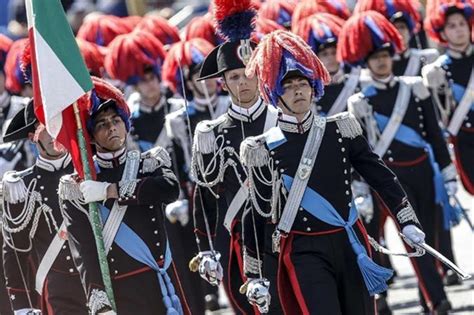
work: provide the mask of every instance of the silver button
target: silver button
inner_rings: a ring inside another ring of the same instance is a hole
[[[118,270],[114,270],[114,274],[118,274]]]
[[[162,259],[165,257],[162,255],[160,255],[159,258]]]
[[[342,152],[345,152],[345,148],[343,146],[341,149]]]
[[[44,186],[40,186],[40,190],[44,190]]]
[[[270,155],[274,156],[275,154],[275,152],[274,151],[270,151]]]
[[[155,207],[152,205],[148,207],[150,208],[148,209],[153,209]]]
[[[343,163],[346,163],[347,159],[345,157],[342,159]]]
[[[69,270],[70,273],[73,273],[74,271],[73,267],[72,269],[71,267]]]
[[[110,261],[113,262],[114,262],[114,258],[110,258]]]
[[[419,98],[415,97],[415,102],[419,102],[421,100]]]
[[[158,230],[155,230],[154,233],[156,236],[158,234]]]
[[[339,129],[336,129],[336,133],[340,134],[338,133],[340,133]]]
[[[230,140],[226,140],[226,144],[230,144],[232,142]]]
[[[276,160],[275,163],[277,165],[281,162],[278,160]]]
[[[283,173],[284,171],[284,169],[280,169],[280,172]]]
[[[466,127],[469,128],[471,128],[472,124],[468,122],[467,124],[466,122]]]
[[[393,162],[395,160],[391,157],[388,158],[389,162]]]
[[[417,107],[417,109],[420,113],[422,110],[422,108],[421,107]]]
[[[342,143],[342,138],[339,138],[338,141],[340,143]]]
[[[345,184],[348,185],[349,183],[349,181],[347,180],[345,180]]]
[[[303,221],[306,222],[308,220],[307,217],[303,217]]]
[[[302,206],[301,208],[300,206],[299,211],[303,211],[304,210]]]
[[[350,195],[350,191],[348,190],[347,189],[345,193],[347,194],[345,195]]]
[[[348,174],[348,173],[347,169],[344,169],[344,174]]]
[[[307,226],[306,231],[310,232],[312,230],[310,229],[312,228],[308,227]]]
[[[66,249],[68,247],[65,245],[63,245],[62,249]]]
[[[66,260],[70,260],[71,258],[72,257],[68,256],[67,255]]]
[[[419,115],[419,119],[421,120],[425,117],[423,115]]]
[[[422,136],[426,137],[425,136],[428,134],[424,131],[422,131]]]
[[[392,151],[391,150],[387,150],[387,154],[390,155],[392,154]]]
[[[156,245],[158,248],[160,246],[160,242],[157,242]]]
[[[41,178],[41,175],[38,175],[36,176],[38,180],[39,179]]]
[[[157,221],[155,220],[157,219],[153,217],[151,220],[153,222]]]
[[[422,124],[421,122],[419,125],[420,128],[423,128],[424,126],[423,122]]]
[[[45,196],[44,201],[48,201],[48,197],[46,197]]]
[[[227,131],[229,130],[225,129],[222,131],[226,134],[229,132]]]

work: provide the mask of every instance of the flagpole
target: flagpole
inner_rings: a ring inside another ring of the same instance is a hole
[[[114,311],[116,311],[116,307],[108,263],[103,240],[101,219],[99,213],[97,203],[93,202],[89,204],[89,213],[97,250],[98,257],[102,278],[107,296]],[[92,179],[91,174],[90,167],[88,159],[87,148],[83,132],[79,109],[77,102],[74,102],[73,106],[77,128],[77,135],[83,167],[84,175],[84,179],[88,180]]]

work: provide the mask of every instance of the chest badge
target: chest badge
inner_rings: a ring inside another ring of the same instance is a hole
[[[309,176],[311,172],[312,159],[308,158],[303,158],[300,164],[297,172],[298,176],[301,180],[304,180],[309,177]]]

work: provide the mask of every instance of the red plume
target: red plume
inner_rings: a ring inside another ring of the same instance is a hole
[[[87,15],[78,31],[77,37],[84,40],[95,43],[101,46],[107,46],[113,39],[119,35],[128,33],[132,31],[133,29],[126,21],[118,17],[110,15],[103,15],[95,13]]]
[[[212,44],[201,38],[195,38],[185,42],[179,42],[172,45],[163,64],[162,75],[163,81],[175,94],[181,87],[179,86],[180,82],[179,70],[180,66],[185,70],[188,67],[193,63],[192,55],[193,53],[192,49],[196,49],[204,58],[212,51],[214,47]]]
[[[308,43],[310,34],[313,31],[317,31],[321,30],[321,26],[323,25],[329,28],[334,36],[338,37],[343,25],[345,21],[337,16],[327,13],[316,13],[307,18],[304,19],[298,23],[293,25],[292,32],[301,37],[304,41]]]
[[[259,88],[261,95],[265,98],[266,102],[274,104],[272,100],[277,86],[280,75],[280,67],[284,52],[285,51],[289,53],[298,64],[312,71],[312,77],[309,79],[320,80],[322,84],[327,84],[330,80],[330,75],[324,66],[314,53],[309,45],[304,42],[301,38],[292,33],[287,31],[278,30],[265,36],[254,51],[246,69],[246,75],[250,77],[257,75],[259,79]]]
[[[6,58],[4,67],[5,77],[5,88],[11,93],[15,94],[19,94],[23,88],[25,83],[26,83],[26,79],[23,71],[21,65],[23,61],[22,59],[25,58],[26,63],[28,58],[24,57],[25,51],[25,47],[28,46],[29,48],[29,39],[21,39],[12,43],[12,44]]]
[[[83,58],[88,69],[91,74],[97,77],[102,77],[103,70],[104,66],[104,60],[107,48],[99,46],[91,42],[85,41],[80,39],[76,39],[79,49]]]
[[[264,18],[269,19],[274,21],[278,21],[282,10],[292,16],[296,5],[296,3],[292,1],[284,0],[270,0],[263,2],[258,12],[258,16]],[[291,18],[290,21],[291,23]]]
[[[137,30],[142,30],[147,31],[151,33],[159,40],[165,45],[169,45],[180,41],[179,31],[178,28],[170,24],[169,21],[157,15],[149,16],[144,17],[140,23],[136,27]]]
[[[195,17],[190,21],[186,27],[185,32],[185,42],[193,38],[202,38],[209,42],[215,46],[219,45],[223,40],[216,34],[216,30],[214,25],[210,14],[205,14],[207,15]]]
[[[325,0],[303,0],[297,4],[294,10],[292,18],[292,24],[295,28],[299,22],[308,17],[316,13],[329,13],[337,16],[345,20],[348,19],[351,14],[344,1],[336,0],[329,1]]]
[[[392,14],[399,12],[403,12],[409,16],[413,23],[413,29],[410,31],[413,33],[417,33],[420,28],[421,16],[419,12],[421,5],[418,0],[394,0],[393,3]],[[391,20],[390,10],[387,6],[386,0],[359,0],[356,5],[354,9],[354,13],[358,13],[373,10],[379,12],[384,15],[387,19]]]
[[[160,66],[166,55],[163,44],[150,33],[143,31],[134,31],[132,33],[121,35],[110,43],[108,51],[104,61],[104,65],[107,72],[113,79],[119,80],[128,84],[136,84],[131,81],[143,76],[146,66]]]
[[[345,22],[339,35],[337,49],[337,54],[339,61],[354,65],[363,63],[368,56],[374,51],[379,48],[375,44],[391,43],[396,53],[404,49],[403,39],[395,27],[381,14],[375,11],[367,11],[354,15]],[[373,22],[383,37],[381,38],[376,37],[367,24],[369,20]]]

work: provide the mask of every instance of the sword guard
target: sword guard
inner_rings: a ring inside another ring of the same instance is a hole
[[[280,251],[281,238],[283,237],[286,238],[287,236],[287,234],[277,229],[276,228],[272,235],[272,252],[275,253],[279,253]]]

